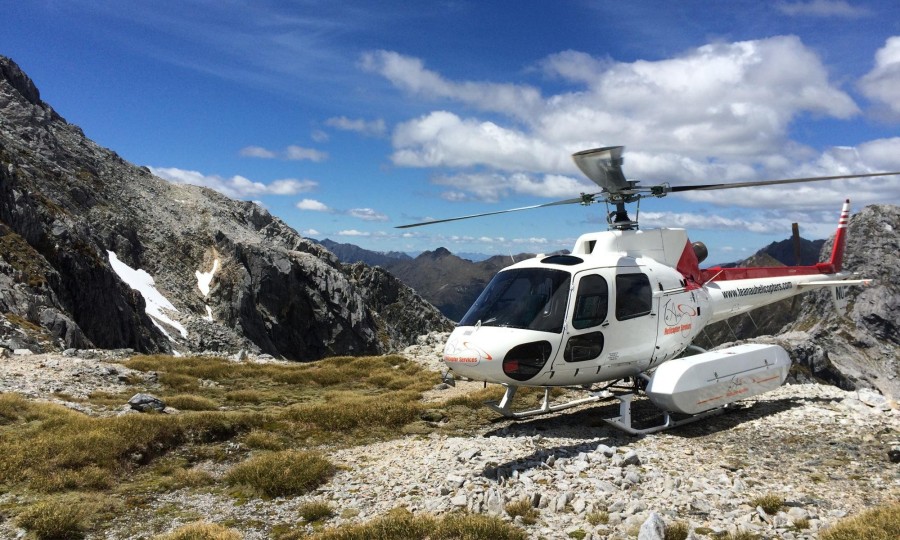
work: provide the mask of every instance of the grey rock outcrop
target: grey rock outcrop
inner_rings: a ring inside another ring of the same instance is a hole
[[[35,85],[11,60],[0,56],[0,313],[8,324],[0,325],[0,341],[31,338],[37,348],[129,348],[142,352],[236,352],[242,349],[303,361],[339,354],[375,354],[402,348],[427,331],[448,329],[451,323],[413,293],[383,276],[372,277],[371,270],[347,268],[325,249],[306,239],[254,202],[235,201],[206,188],[170,183],[96,145],[42,101]],[[145,271],[170,304],[157,318],[148,317],[146,299],[122,280],[112,266],[110,252],[128,267]],[[378,287],[378,293],[364,288],[369,285]],[[393,301],[380,296],[388,290]],[[403,308],[390,306],[398,300]]]

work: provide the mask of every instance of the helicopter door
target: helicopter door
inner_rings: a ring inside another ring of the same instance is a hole
[[[606,352],[602,363],[613,366],[631,364],[646,366],[652,363],[654,357],[657,334],[657,319],[652,288],[648,276],[636,268],[631,272],[621,272],[622,268],[618,268],[620,272],[615,276],[614,297],[611,301],[613,313],[606,331]]]
[[[610,285],[602,275],[591,273],[578,276],[571,318],[568,324],[566,339],[562,354],[562,362],[555,363],[555,368],[567,372],[595,373],[604,352],[606,338],[604,328],[608,323]]]

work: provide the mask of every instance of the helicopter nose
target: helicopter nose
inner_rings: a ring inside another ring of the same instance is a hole
[[[535,340],[530,331],[501,328],[483,328],[456,329],[446,343],[443,358],[448,367],[458,375],[477,380],[500,383],[508,383],[523,382],[531,379],[541,372],[553,353],[553,345],[547,340]]]

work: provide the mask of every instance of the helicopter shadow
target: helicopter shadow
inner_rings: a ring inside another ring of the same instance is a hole
[[[487,432],[484,436],[515,437],[542,436],[541,440],[552,438],[583,439],[584,442],[567,445],[543,446],[537,441],[534,452],[526,456],[498,464],[488,464],[482,471],[483,477],[502,482],[516,471],[522,472],[538,468],[549,467],[548,462],[562,458],[570,458],[582,453],[594,452],[601,444],[612,447],[626,446],[643,437],[652,437],[658,434],[630,435],[606,423],[601,419],[619,416],[618,402],[591,405],[573,412],[566,412],[525,420],[514,421],[503,427]],[[669,429],[665,433],[674,436],[688,438],[700,438],[730,430],[742,424],[784,412],[809,403],[832,403],[835,399],[821,398],[785,398],[783,399],[740,402],[738,406],[727,408],[720,414]],[[637,399],[632,404],[633,426],[640,428],[661,424],[662,417],[658,410],[646,399]],[[686,417],[675,415],[675,420]]]

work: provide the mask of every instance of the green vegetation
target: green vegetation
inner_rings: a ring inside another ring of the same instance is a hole
[[[232,496],[239,502],[306,493],[328,480],[341,463],[331,463],[314,450],[352,446],[401,436],[404,431],[459,433],[484,422],[483,396],[476,397],[478,409],[444,403],[424,404],[421,393],[438,383],[438,374],[422,371],[418,365],[400,356],[334,358],[306,364],[253,364],[206,357],[177,358],[157,355],[133,357],[122,364],[139,372],[157,372],[157,382],[148,387],[142,374],[129,377],[130,388],[120,394],[96,392],[81,402],[111,414],[90,416],[50,403],[30,401],[16,394],[0,394],[0,489],[13,495],[2,508],[3,514],[38,538],[75,538],[103,532],[117,515],[137,523],[145,519],[157,494],[180,489]],[[522,538],[521,531],[499,520],[463,515],[441,518],[394,514],[359,527],[359,531],[428,528],[434,538]],[[112,414],[138,391],[150,391],[181,412],[177,414]],[[233,531],[212,524],[194,523],[161,538],[230,538]],[[176,517],[183,522],[199,519],[189,511],[175,507],[152,510],[157,524]],[[305,522],[320,522],[335,512],[325,503],[299,508]],[[325,538],[353,537],[354,527],[329,532]],[[424,422],[421,418],[446,418],[452,422]],[[297,536],[305,530],[289,526]],[[520,514],[528,521],[532,513]]]
[[[676,521],[676,522],[669,524],[665,527],[664,540],[685,540],[690,532],[690,527],[688,523],[683,521]]]
[[[155,536],[153,540],[241,540],[243,537],[239,532],[219,525],[205,522],[195,522],[183,526],[169,533]]]
[[[609,520],[609,512],[601,510],[591,512],[586,515],[587,522],[593,526],[601,524],[607,524]]]
[[[539,514],[536,508],[534,508],[529,498],[522,498],[522,499],[508,503],[505,507],[506,512],[512,517],[521,516],[523,524],[530,525],[536,523]]]
[[[783,497],[779,495],[770,493],[756,498],[750,501],[750,505],[754,507],[761,507],[766,514],[773,515],[782,510],[785,502]]]
[[[900,538],[900,502],[896,502],[869,509],[857,515],[843,519],[833,526],[821,532],[820,539],[825,540],[887,540]]]
[[[480,540],[525,540],[526,536],[524,531],[495,517],[467,514],[448,514],[438,518],[429,515],[413,514],[404,509],[396,509],[387,515],[360,525],[349,525],[329,529],[307,537],[310,540],[404,540],[416,538],[428,538],[432,540],[449,540],[453,539]]]
[[[335,514],[334,508],[328,503],[323,501],[312,501],[301,504],[298,508],[298,514],[306,521],[311,523],[321,521],[333,517]]]
[[[277,452],[271,452],[253,457],[237,465],[228,472],[225,479],[229,484],[248,487],[257,494],[268,497],[302,495],[314,489],[329,479],[334,472],[334,466],[323,457],[315,453],[288,450]]]

